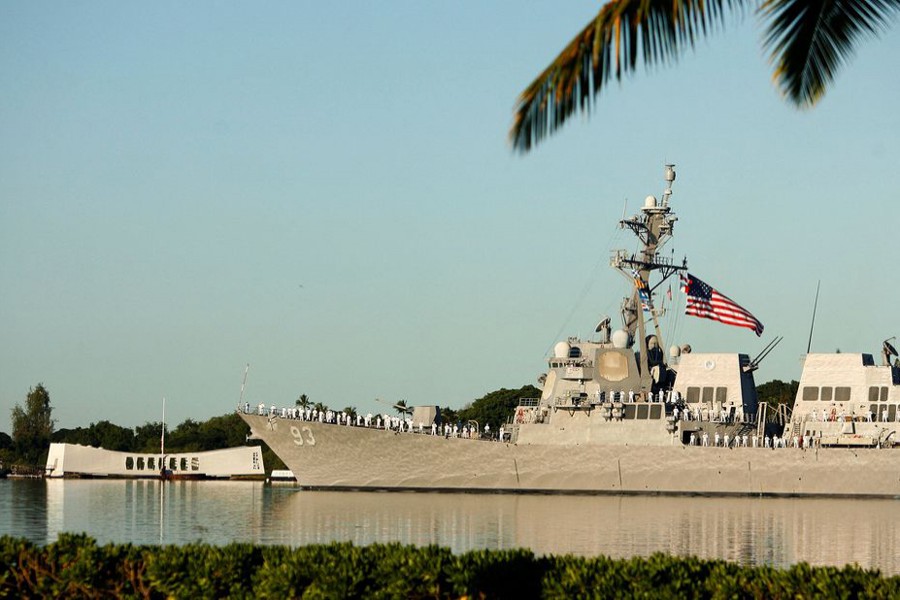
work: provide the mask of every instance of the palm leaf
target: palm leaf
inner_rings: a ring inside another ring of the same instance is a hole
[[[863,38],[875,36],[887,27],[900,8],[900,0],[766,0],[762,7],[763,18],[770,19],[764,44],[771,52],[771,59],[775,66],[774,79],[785,95],[793,102],[802,107],[810,107],[820,99],[841,65],[851,57],[857,43]]]
[[[646,65],[673,62],[685,48],[692,47],[696,37],[708,34],[714,26],[721,24],[726,10],[754,2],[754,0],[612,0],[601,7],[597,16],[583,28],[546,69],[523,91],[518,100],[510,138],[514,149],[524,152],[560,127],[576,112],[590,110],[593,101],[613,75],[618,81],[623,74],[635,71],[639,54]]]

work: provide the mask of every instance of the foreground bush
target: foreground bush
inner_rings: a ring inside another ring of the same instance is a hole
[[[56,543],[41,547],[7,535],[0,538],[0,597],[13,598],[372,598],[738,598],[768,599],[831,598],[900,598],[900,577],[883,578],[878,572],[854,568],[811,567],[803,563],[785,570],[762,567],[744,567],[723,561],[672,557],[662,554],[622,560],[560,556],[537,557],[528,550],[474,551],[455,556],[446,548],[376,544],[361,547],[344,542],[295,548],[244,544],[167,546],[99,545],[86,535],[62,534]]]

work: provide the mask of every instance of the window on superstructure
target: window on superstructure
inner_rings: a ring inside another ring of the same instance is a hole
[[[818,400],[819,396],[819,388],[814,386],[805,386],[802,391],[802,401],[814,401]]]
[[[662,405],[658,404],[652,404],[650,406],[650,410],[649,419],[660,419],[662,415]]]
[[[637,406],[636,419],[642,419],[644,420],[648,418],[649,410],[649,404],[638,404]]]
[[[893,422],[896,420],[897,408],[898,407],[894,404],[890,404],[888,407],[888,421]]]
[[[835,387],[835,401],[840,402],[849,402],[851,395],[851,387]]]
[[[888,398],[888,389],[886,386],[880,388],[880,402],[886,402]]]
[[[829,386],[823,386],[821,389],[820,401],[827,402],[832,401],[833,388]]]
[[[714,391],[715,391],[713,387],[704,387],[702,391],[702,400],[704,403],[711,404],[713,400],[714,395]]]
[[[879,388],[875,386],[871,386],[869,389],[869,402],[878,402],[879,398]]]
[[[581,350],[580,347],[575,346],[570,348],[568,353],[568,357],[571,358],[581,358],[582,356]]]
[[[715,391],[715,396],[716,402],[722,402],[724,403],[727,399],[727,387],[717,387]]]
[[[686,393],[686,402],[691,403],[698,403],[700,399],[700,387],[688,387]]]
[[[623,419],[636,419],[636,404],[626,404],[623,408]]]

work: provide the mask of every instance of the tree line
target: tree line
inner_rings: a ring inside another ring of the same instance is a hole
[[[133,428],[123,427],[104,420],[82,427],[55,429],[49,392],[42,383],[28,391],[24,407],[17,404],[12,410],[12,436],[0,431],[0,465],[18,465],[41,467],[45,464],[50,442],[78,444],[118,451],[140,453],[155,453],[160,451],[163,422],[149,422]],[[171,429],[165,430],[165,450],[170,453],[205,451],[240,446],[247,443],[248,428],[236,413],[231,413],[200,421],[188,419]],[[502,389],[490,392],[459,409],[440,407],[443,422],[466,424],[475,421],[482,431],[487,423],[495,433],[507,421],[522,398],[539,398],[542,392],[531,384],[517,389]],[[799,386],[797,381],[786,382],[774,380],[757,386],[759,402],[767,402],[770,407],[779,404],[792,405]],[[263,457],[268,469],[285,468],[283,463],[263,442],[253,442],[263,447]],[[328,410],[325,404],[311,402],[305,393],[295,401],[296,406],[310,406],[320,410]],[[405,410],[406,402],[402,400],[393,405],[399,413]],[[342,410],[355,416],[356,407],[347,407]]]

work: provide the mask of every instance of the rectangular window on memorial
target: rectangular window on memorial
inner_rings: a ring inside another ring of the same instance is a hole
[[[125,466],[126,470],[132,470],[134,466],[134,458],[130,456],[127,456],[125,460]]]
[[[145,461],[144,457],[138,457],[137,460],[137,467],[136,465],[137,470],[145,470]]]
[[[835,401],[840,402],[849,402],[851,395],[851,387],[835,387]]]
[[[700,398],[700,388],[696,387],[688,387],[686,395],[686,402],[691,403],[695,403],[699,402]]]
[[[156,470],[155,463],[155,457],[149,457],[148,460],[148,469],[151,470]]]
[[[191,470],[195,471],[199,470],[199,458],[197,457],[192,457],[191,460]]]
[[[821,393],[820,400],[824,402],[828,402],[832,401],[832,387],[824,386],[821,389]]]
[[[181,458],[180,461],[180,470],[182,471],[186,471],[188,470],[187,463],[187,459],[185,458]]]

